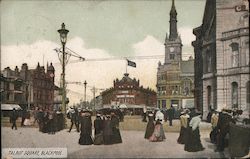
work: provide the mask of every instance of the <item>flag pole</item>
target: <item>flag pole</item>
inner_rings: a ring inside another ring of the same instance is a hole
[[[125,62],[126,66],[126,75],[127,73],[127,64],[128,66],[127,62],[127,58],[126,60],[126,64]]]

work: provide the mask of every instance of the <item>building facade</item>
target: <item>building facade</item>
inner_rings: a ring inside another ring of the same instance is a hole
[[[44,66],[40,66],[39,63],[35,69],[28,69],[28,66],[25,62],[22,66],[20,72],[17,66],[14,71],[8,67],[3,70],[2,73],[1,86],[3,81],[4,86],[1,90],[1,103],[13,103],[21,105],[24,109],[28,109],[32,108],[37,107],[45,109],[49,109],[53,108],[54,100],[54,74],[55,70],[51,62],[50,66],[47,63],[47,70],[46,72]]]
[[[133,79],[130,78],[128,73],[125,73],[123,78],[120,80],[117,79],[113,81],[114,83],[113,87],[104,91],[101,93],[102,103],[104,105],[118,105],[125,104],[129,106],[130,105],[139,105],[152,106],[156,106],[156,92],[148,88],[146,89],[142,87],[144,86],[140,86],[139,80]]]
[[[191,56],[187,61],[182,61],[182,42],[180,37],[177,31],[177,12],[175,6],[174,0],[172,0],[172,6],[170,12],[170,28],[169,35],[170,36],[166,35],[165,44],[165,59],[164,64],[158,63],[157,80],[157,104],[159,108],[168,108],[172,105],[177,109],[185,107],[193,107],[194,105],[193,101],[194,97],[193,93],[194,83],[194,60]]]
[[[247,0],[208,0],[206,4],[203,18],[202,25],[194,29],[194,33],[197,39],[193,43],[195,54],[198,58],[196,59],[195,66],[196,73],[202,73],[202,76],[195,74],[197,84],[195,89],[200,94],[202,93],[202,99],[196,99],[203,104],[203,113],[205,118],[210,108],[216,109],[229,108],[235,108],[242,109],[245,115],[249,117],[250,103],[250,84],[249,45],[249,4]],[[199,59],[203,60],[198,61]]]

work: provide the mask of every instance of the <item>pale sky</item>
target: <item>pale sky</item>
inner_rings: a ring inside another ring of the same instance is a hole
[[[39,61],[41,65],[53,62],[56,70],[56,79],[55,83],[59,86],[59,80],[61,71],[61,67],[56,52],[52,50],[61,46],[59,35],[57,31],[61,27],[61,23],[64,22],[69,32],[66,46],[87,59],[93,59],[114,57],[139,56],[164,55],[164,42],[166,34],[169,32],[169,13],[171,6],[171,0],[134,0],[136,1],[122,0],[117,1],[113,0],[102,1],[74,0],[69,1],[65,0],[42,1],[34,0],[0,0],[1,8],[1,70],[8,66],[13,69],[16,65],[20,68],[23,63],[28,63],[29,68],[35,68]],[[123,60],[115,60],[111,61],[89,61],[74,63],[69,63],[66,67],[66,81],[88,82],[88,86],[94,86],[98,88],[110,88],[113,84],[113,80],[117,78],[122,78],[126,68],[126,62]],[[183,60],[194,53],[191,43],[195,38],[192,33],[192,29],[201,25],[205,4],[205,0],[175,0],[175,4],[177,12],[177,27],[183,43]],[[128,67],[128,72],[132,78],[140,79],[140,84],[145,87],[149,87],[156,90],[156,74],[158,61],[163,61],[163,59],[133,59],[137,64],[137,68]],[[84,87],[70,84],[66,87],[71,90],[68,94],[70,100],[70,104],[77,103],[84,96]],[[89,87],[87,89],[87,99],[90,100],[93,96]],[[69,60],[76,60],[73,56]]]

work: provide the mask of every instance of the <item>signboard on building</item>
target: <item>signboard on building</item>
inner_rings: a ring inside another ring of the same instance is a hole
[[[194,99],[182,99],[182,107],[185,108],[194,108]]]

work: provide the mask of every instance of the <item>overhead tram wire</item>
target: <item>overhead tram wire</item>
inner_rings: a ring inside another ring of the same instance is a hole
[[[109,61],[122,60],[131,59],[142,60],[149,59],[147,60],[155,59],[159,59],[164,58],[164,55],[158,55],[142,56],[132,56],[116,57],[100,58],[94,58],[86,59],[74,51],[66,47],[66,49],[67,49],[65,53],[70,56],[72,56],[78,58],[77,60],[72,60],[67,62],[73,64],[71,63],[86,62],[103,61]],[[55,48],[54,51],[56,51],[59,55],[59,53],[63,53],[62,52],[61,48]]]
[[[102,58],[93,58],[82,60],[78,59],[80,60],[72,60],[68,62],[70,63],[86,62],[104,61],[112,61],[121,60],[130,59],[143,60],[147,60],[145,59],[149,60],[158,59],[164,58],[164,55],[154,55],[150,56],[132,56],[122,57],[118,57]]]

